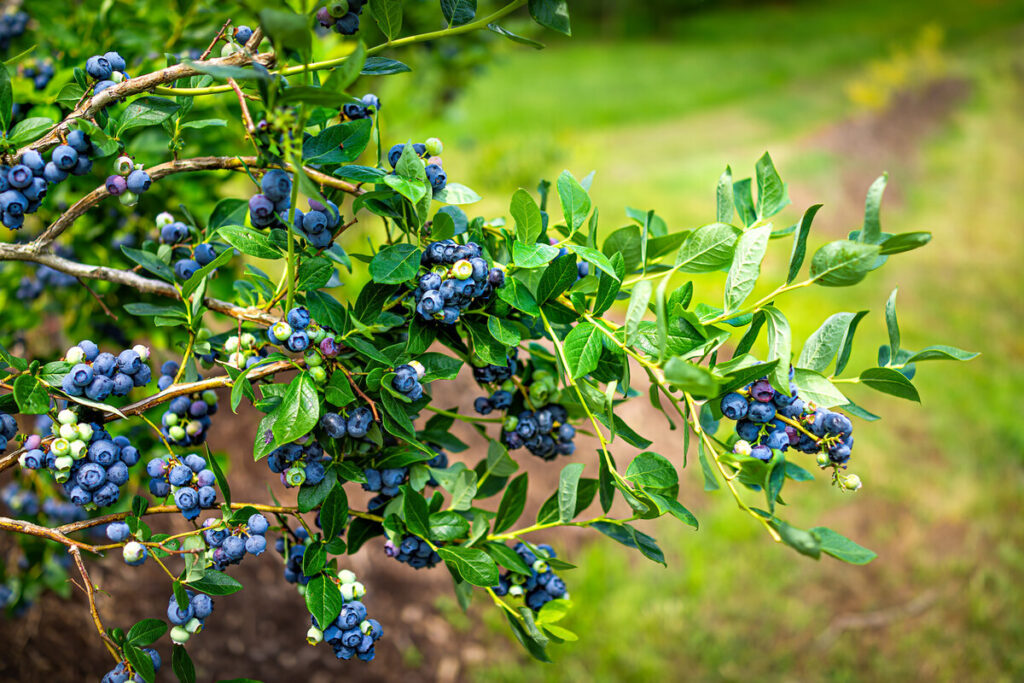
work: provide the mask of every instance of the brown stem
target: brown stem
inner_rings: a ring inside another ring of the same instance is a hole
[[[224,34],[226,30],[231,24],[232,21],[229,17],[222,26],[209,45],[201,55],[199,61],[205,60],[209,55],[220,39]]]
[[[91,552],[97,552],[95,546],[69,538],[58,529],[53,529],[22,520],[18,520],[0,516],[0,529],[21,533],[51,540],[66,546],[70,549],[84,549]]]
[[[65,534],[125,519],[131,512],[119,512],[91,519],[70,523],[57,528],[60,533]],[[245,507],[252,507],[260,512],[281,513],[298,513],[298,507],[273,506],[250,503],[231,503],[231,509],[241,509]],[[162,506],[153,506],[148,508],[145,515],[174,513],[181,512],[175,505],[164,505]]]
[[[118,318],[106,305],[100,297],[96,293],[82,278],[78,277],[77,280],[92,296],[96,302],[100,305],[105,314],[116,322]]]
[[[339,368],[345,375],[353,389],[363,400],[369,404],[375,421],[379,421],[379,416],[377,411],[375,402],[367,395],[362,391],[354,379],[351,373],[345,368],[339,365]]]
[[[92,618],[100,637],[103,641],[107,649],[117,662],[121,662],[121,657],[116,646],[107,635],[104,628],[96,606],[95,597],[95,589],[86,569],[80,551],[77,547],[70,547],[69,552],[74,560],[82,577],[84,585],[83,589],[86,593]]]
[[[256,128],[247,105],[244,94],[236,81],[232,78],[228,78],[227,81],[236,94],[240,105],[244,125],[249,136],[254,135]]]

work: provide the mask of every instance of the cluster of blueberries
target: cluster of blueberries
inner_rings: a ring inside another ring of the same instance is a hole
[[[24,67],[21,71],[22,76],[33,81],[33,88],[38,91],[44,90],[55,75],[55,70],[51,61],[37,60],[34,64]]]
[[[0,50],[6,51],[9,48],[11,41],[19,37],[25,33],[30,16],[24,11],[16,11],[14,12],[4,12],[0,18]]]
[[[394,377],[392,380],[392,386],[395,390],[404,395],[413,401],[419,400],[424,394],[423,387],[421,381],[425,374],[425,369],[423,365],[417,361],[413,361],[410,363],[397,366],[394,371]]]
[[[844,465],[850,458],[853,443],[852,424],[848,417],[839,413],[816,407],[798,396],[795,385],[791,384],[791,396],[774,389],[765,377],[748,385],[740,392],[731,392],[722,397],[720,405],[724,417],[737,421],[736,431],[742,441],[749,445],[749,455],[761,461],[771,461],[773,450],[785,451],[790,447],[808,454],[822,453],[824,457],[820,464]],[[747,449],[740,443],[738,453]]]
[[[311,327],[311,318],[308,310],[303,307],[294,307],[287,312],[285,321],[281,321],[269,327],[267,331],[267,336],[271,343],[284,345],[287,350],[297,353],[305,351],[311,343],[320,344],[327,336],[327,331],[317,325]]]
[[[86,59],[86,73],[96,81],[93,92],[94,96],[106,89],[129,78],[126,72],[126,61],[116,52],[112,51],[101,55],[95,55]]]
[[[239,335],[234,335],[227,338],[224,343],[224,351],[229,354],[227,363],[231,366],[241,370],[256,364],[261,358],[256,337],[247,331]]]
[[[331,29],[342,35],[353,35],[359,30],[360,14],[367,0],[328,0],[325,6],[320,8],[316,13],[316,17],[320,25],[326,29]]]
[[[503,442],[511,451],[524,446],[534,455],[546,460],[553,460],[559,455],[571,455],[575,450],[574,438],[576,429],[568,422],[568,411],[560,404],[549,404],[536,411],[524,410],[517,416],[509,416],[503,426],[501,437]]]
[[[330,461],[330,457],[326,455],[322,446],[310,433],[295,441],[281,446],[272,451],[267,458],[267,464],[271,471],[279,475],[283,484],[289,488],[305,484],[316,485],[323,479],[326,473],[326,467]]]
[[[143,677],[138,673],[132,671],[129,663],[125,661],[121,661],[112,669],[105,674],[101,680],[102,683],[144,683]],[[141,648],[142,651],[149,655],[152,662],[154,671],[159,671],[162,663],[159,653],[154,648]]]
[[[365,593],[365,589],[351,570],[342,570],[338,572],[339,587],[343,600],[343,606],[337,618],[322,630],[315,617],[311,617],[312,625],[307,634],[307,640],[311,645],[326,641],[332,648],[337,659],[349,660],[354,656],[363,661],[372,661],[375,656],[375,643],[383,634],[382,626],[376,619],[368,618],[368,611],[360,599]]]
[[[74,276],[54,269],[44,265],[38,265],[35,270],[35,279],[28,276],[21,277],[16,293],[16,298],[21,301],[33,301],[39,297],[45,289],[62,288],[76,285],[78,281]],[[63,245],[56,245],[54,253],[64,258],[71,258],[74,254],[69,248]]]
[[[507,571],[501,576],[498,585],[493,587],[494,593],[500,597],[507,595],[514,597],[525,597],[525,603],[533,611],[539,611],[548,601],[567,597],[566,587],[562,579],[553,572],[545,560],[557,556],[550,545],[542,544],[536,547],[544,555],[540,557],[524,543],[518,543],[513,549],[532,571],[529,577],[515,572]]]
[[[473,241],[461,246],[451,239],[431,243],[423,253],[420,264],[429,271],[420,276],[415,292],[416,310],[424,320],[435,320],[449,325],[458,321],[461,311],[469,307],[476,298],[484,299],[490,296],[492,290],[504,286],[504,271],[498,267],[491,268],[483,257],[481,247]]]
[[[188,226],[180,221],[176,221],[169,212],[161,212],[156,219],[156,224],[159,231],[159,241],[163,244],[174,246],[172,253],[172,265],[176,278],[182,281],[188,280],[201,268],[213,262],[218,255],[215,244],[203,242],[193,247],[183,244],[190,239],[190,232]],[[111,178],[118,178],[121,176],[111,176]],[[135,171],[139,174],[145,171]],[[108,178],[108,189],[110,180]]]
[[[112,196],[116,196],[123,205],[132,206],[136,204],[140,195],[144,193],[150,188],[152,181],[148,173],[143,170],[142,164],[135,164],[129,156],[121,156],[116,160],[114,165],[115,173],[107,177],[105,184],[105,188]]]
[[[249,203],[249,209],[250,221],[253,227],[268,227],[274,224],[278,219],[279,215],[284,216],[289,207],[292,189],[291,175],[280,169],[273,169],[264,174],[260,182],[261,192],[250,198]]]
[[[151,478],[149,484],[150,491],[154,496],[162,498],[172,494],[176,506],[187,520],[195,519],[200,513],[200,509],[213,507],[216,499],[216,476],[213,470],[208,468],[206,459],[196,454],[189,454],[180,458],[168,453],[168,455],[151,459],[147,464],[147,473]]]
[[[511,392],[503,389],[500,389],[493,392],[489,397],[483,396],[476,398],[474,402],[474,408],[477,413],[485,416],[496,410],[506,411],[511,407],[513,396]]]
[[[18,426],[14,417],[4,412],[0,412],[0,452],[5,450],[9,442],[15,439],[18,433]]]
[[[343,414],[328,412],[321,419],[321,426],[328,437],[335,439],[340,439],[346,436],[358,439],[365,437],[374,420],[372,410],[366,406],[359,406],[350,412]]]
[[[365,491],[379,493],[367,503],[367,508],[370,512],[383,508],[393,497],[398,495],[401,485],[407,481],[409,471],[407,467],[379,469],[368,468],[363,471],[367,481],[361,485]]]
[[[309,539],[309,535],[305,528],[300,526],[293,531],[285,525],[285,531],[291,533],[296,541],[286,546],[284,537],[278,538],[275,543],[275,549],[281,556],[285,558],[284,577],[288,583],[296,584],[302,587],[308,584],[311,577],[306,576],[302,568],[304,554],[307,547],[306,543]]]
[[[341,217],[338,207],[328,199],[326,205],[312,199],[308,201],[309,211],[304,213],[296,208],[293,218],[295,229],[299,234],[306,238],[310,245],[317,249],[325,249],[332,244],[335,232],[340,224]]]
[[[56,420],[51,427],[54,437],[44,452],[40,435],[31,435],[24,443],[25,450],[19,458],[20,466],[34,470],[44,468],[51,470],[57,482],[62,484],[69,499],[74,505],[90,509],[110,506],[120,498],[120,487],[129,481],[129,469],[139,461],[140,453],[125,436],[112,437],[98,423],[78,422],[78,417],[72,410],[64,409],[59,412]]]
[[[177,446],[196,446],[205,442],[207,433],[212,423],[211,416],[218,411],[218,397],[213,389],[176,397],[169,402],[161,420],[161,432],[168,441]],[[173,361],[165,361],[160,368],[161,375],[158,380],[158,390],[163,391],[172,385],[180,369],[179,364]]]
[[[430,546],[428,542],[413,535],[406,535],[397,546],[389,539],[385,544],[385,554],[416,569],[433,567],[441,561],[439,554]]]
[[[479,384],[500,384],[510,380],[518,371],[518,348],[513,348],[507,359],[506,364],[502,366],[491,364],[473,368],[473,374],[475,381]]]
[[[62,380],[61,389],[70,396],[78,397],[84,396],[90,400],[102,402],[112,395],[119,397],[126,396],[133,387],[145,387],[151,380],[151,370],[148,364],[149,349],[141,344],[122,351],[116,356],[107,352],[101,353],[97,345],[89,340],[84,340],[67,350],[65,360],[74,365]]]
[[[374,113],[379,111],[381,106],[379,98],[374,94],[368,93],[357,102],[348,103],[342,106],[341,113],[342,118],[346,120],[357,120],[370,118]]]
[[[440,155],[443,150],[443,145],[438,138],[430,138],[424,143],[411,143],[417,156],[424,161],[427,179],[430,183],[434,192],[445,189],[447,182],[447,178]],[[405,144],[400,143],[392,146],[388,153],[388,160],[392,168],[396,168],[405,148]]]
[[[0,490],[0,501],[17,515],[35,516],[40,513],[39,497],[32,489],[23,488],[17,481],[13,481]],[[61,524],[65,524],[86,519],[88,515],[84,509],[68,501],[51,497],[47,497],[42,503],[41,510],[46,517]]]
[[[66,143],[56,146],[51,153],[51,159],[47,162],[39,152],[34,150],[25,151],[15,166],[0,166],[0,210],[3,225],[14,231],[23,225],[25,215],[36,212],[47,192],[48,185],[62,182],[69,174],[82,175],[89,173],[92,168],[91,155],[95,152],[89,136],[78,129],[67,133]]]
[[[245,524],[232,527],[222,524],[222,520],[215,518],[206,519],[203,523],[203,536],[207,545],[212,551],[210,559],[214,568],[221,571],[230,565],[239,563],[247,553],[258,557],[264,552],[267,544],[265,536],[269,528],[269,522],[261,513],[255,513],[250,516]]]
[[[172,642],[179,646],[185,644],[191,636],[202,630],[206,619],[213,611],[213,600],[207,594],[186,590],[187,604],[184,609],[178,605],[175,595],[170,597],[166,614],[169,622],[172,626],[169,634]]]

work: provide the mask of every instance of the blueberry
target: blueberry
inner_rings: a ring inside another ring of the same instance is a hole
[[[126,68],[126,62],[117,52],[111,51],[104,54],[103,56],[109,64],[112,70],[115,71],[124,72]]]
[[[744,440],[752,443],[757,440],[760,432],[760,425],[754,423],[748,420],[741,420],[737,422],[736,431],[739,437]]]
[[[89,152],[91,148],[91,143],[87,135],[82,130],[71,130],[67,136],[67,144],[72,147],[81,154],[85,154]]]
[[[766,462],[772,459],[772,449],[765,445],[756,445],[751,450],[750,455],[756,459]]]
[[[141,369],[142,365],[142,360],[139,353],[132,349],[126,349],[119,354],[117,358],[117,367],[121,372],[129,375],[133,375]]]
[[[123,373],[117,372],[112,379],[113,383],[111,393],[115,396],[126,396],[134,386],[134,383],[132,377]]]
[[[68,145],[59,145],[53,151],[51,155],[51,161],[56,165],[59,170],[68,171],[74,167],[78,160],[78,152],[72,147]]]
[[[167,617],[170,622],[175,625],[183,625],[195,616],[193,607],[190,603],[183,609],[178,606],[176,599],[172,596],[169,602],[167,610]]]
[[[292,190],[292,181],[289,175],[285,171],[278,169],[272,169],[265,174],[261,180],[261,189],[263,194],[271,201],[276,203],[289,198]]]
[[[32,182],[34,175],[31,169],[27,165],[19,164],[13,167],[8,171],[7,180],[10,186],[19,189],[23,189],[29,186]]]
[[[425,169],[427,179],[435,191],[444,189],[447,182],[447,177],[445,172],[442,167],[436,164],[428,164]]]
[[[205,266],[214,261],[216,257],[216,253],[212,245],[205,243],[196,246],[194,253],[194,258],[201,266]]]
[[[172,467],[167,474],[168,482],[173,486],[183,486],[192,481],[193,472],[188,466],[181,464]]]
[[[105,532],[108,539],[114,542],[121,543],[131,536],[128,524],[121,522],[113,522],[107,525]]]
[[[199,503],[199,496],[196,490],[187,487],[183,487],[174,492],[174,500],[175,504],[180,510],[185,511],[191,510],[197,507]]]
[[[116,369],[116,357],[112,354],[107,352],[97,354],[93,363],[93,369],[94,375],[101,375],[109,377],[113,375]]]
[[[93,370],[90,366],[83,364],[73,366],[68,376],[70,377],[73,384],[79,387],[84,387],[91,383],[93,376]]]
[[[41,154],[35,150],[28,150],[20,157],[20,163],[30,168],[34,175],[41,175],[45,167],[45,161]]]
[[[750,421],[756,424],[761,424],[766,423],[774,419],[776,412],[774,405],[764,402],[756,402],[749,405],[747,417]]]
[[[93,56],[88,58],[85,69],[87,74],[91,77],[98,80],[104,80],[110,77],[113,69],[108,60],[102,56]]]
[[[102,80],[97,83],[94,87],[93,94],[95,96],[107,89],[117,84],[110,80]]]
[[[310,325],[310,313],[305,307],[296,307],[291,309],[287,313],[287,320],[294,330],[304,330]]]
[[[336,413],[326,413],[321,420],[321,426],[329,438],[336,439],[343,438],[346,434],[346,421],[344,417]]]
[[[109,396],[113,389],[113,382],[109,377],[103,376],[95,376],[92,382],[85,389],[85,394],[90,400],[97,401],[103,401]]]
[[[256,194],[249,201],[249,207],[252,224],[257,227],[264,227],[269,225],[274,219],[274,203],[267,197],[261,194]]]
[[[790,444],[790,439],[789,435],[784,428],[782,429],[773,431],[766,436],[763,442],[765,445],[772,449],[779,450],[786,450]]]
[[[111,175],[106,178],[105,184],[106,190],[113,196],[118,196],[124,193],[127,189],[127,183],[124,177],[117,175]],[[166,226],[162,229],[161,236],[168,232],[168,226]]]
[[[839,436],[846,436],[852,433],[852,423],[847,417],[839,413],[833,412],[826,416],[823,422],[823,426],[828,434]]]
[[[286,348],[291,351],[296,353],[304,351],[309,346],[310,340],[308,335],[304,330],[299,330],[293,332],[288,338],[285,343]]]
[[[247,526],[250,533],[258,535],[264,535],[269,528],[269,523],[263,515],[259,513],[252,514],[247,521]]]
[[[249,27],[245,25],[240,25],[234,29],[234,37],[237,42],[244,45],[250,40],[253,34],[253,30]]]
[[[145,171],[137,169],[132,171],[128,176],[126,182],[128,190],[136,194],[141,194],[145,192],[150,188],[151,182],[151,178]]]

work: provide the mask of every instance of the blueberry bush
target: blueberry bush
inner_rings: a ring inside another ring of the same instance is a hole
[[[400,49],[482,30],[540,48],[502,25],[528,17],[545,29],[570,34],[566,0],[516,0],[485,12],[472,0],[441,0],[429,18],[418,5],[413,25],[432,29],[409,34],[400,0],[336,0],[320,5],[252,2],[229,15],[182,11],[161,55],[150,48],[157,29],[107,4],[73,18],[8,12],[0,22],[0,49],[33,44],[0,67],[0,215],[11,239],[0,242],[0,295],[6,318],[0,333],[0,471],[10,471],[0,496],[11,516],[0,519],[18,551],[0,558],[0,606],[16,617],[45,589],[67,593],[70,574],[87,595],[98,636],[114,661],[102,681],[153,680],[162,660],[151,644],[168,635],[171,669],[182,682],[197,679],[185,645],[206,627],[216,628],[215,598],[242,590],[231,566],[278,557],[311,621],[306,638],[344,660],[372,660],[384,629],[371,615],[374,601],[345,560],[364,547],[417,569],[446,566],[463,609],[479,593],[507,618],[512,634],[532,656],[548,661],[550,645],[577,637],[559,622],[571,607],[572,565],[544,541],[545,532],[562,526],[587,527],[659,563],[666,562],[657,541],[634,523],[667,515],[694,529],[699,522],[679,499],[679,471],[691,461],[708,492],[722,490],[771,539],[810,557],[866,564],[875,554],[830,528],[801,529],[784,521],[783,487],[813,481],[815,468],[841,493],[855,491],[853,422],[879,419],[849,398],[867,389],[918,402],[912,379],[921,362],[970,359],[974,354],[940,344],[915,351],[901,346],[894,291],[883,309],[888,338],[873,368],[848,370],[854,336],[867,311],[832,313],[799,345],[783,310],[787,296],[807,287],[852,287],[895,256],[928,243],[928,232],[884,233],[879,218],[885,175],[868,190],[863,225],[845,238],[816,244],[811,229],[819,204],[788,226],[777,217],[791,199],[768,153],[755,162],[753,177],[720,176],[705,226],[673,231],[654,211],[628,211],[628,226],[604,231],[588,192],[593,176],[562,175],[512,194],[507,216],[476,217],[466,207],[480,199],[444,161],[442,140],[390,140],[383,122],[389,103],[355,88],[358,79],[407,72]],[[86,560],[119,553],[128,567],[156,562],[167,576],[168,607],[131,626],[99,612]],[[250,450],[270,471],[270,501],[237,501],[207,434],[215,420],[230,420],[244,401],[262,413]],[[532,520],[522,520],[531,481],[520,468],[527,453],[558,469],[558,483]],[[627,401],[647,401],[679,435],[657,449],[618,409]],[[433,386],[454,379],[465,367],[480,389],[460,405],[437,405]],[[754,294],[768,251],[789,263],[785,280]],[[489,445],[477,453],[450,431],[456,421],[469,423]],[[251,185],[225,198],[209,180],[231,176]],[[171,535],[160,530],[167,514],[181,514],[191,530]],[[373,227],[366,245],[344,234],[358,222]],[[313,60],[323,40],[335,40],[330,58]],[[597,446],[596,458],[577,451],[580,436]],[[276,499],[292,488],[294,506]]]

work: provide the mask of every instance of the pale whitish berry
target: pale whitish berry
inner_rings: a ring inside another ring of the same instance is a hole
[[[54,464],[58,470],[66,470],[70,469],[73,465],[74,461],[72,457],[65,455],[55,458]]]
[[[126,562],[138,562],[146,553],[145,547],[140,543],[136,541],[131,541],[126,543],[123,549],[123,557]]]
[[[69,349],[65,355],[65,360],[68,362],[73,364],[81,362],[84,358],[84,352],[79,346],[74,346]]]
[[[347,583],[340,586],[340,590],[342,597],[345,602],[351,601],[355,599],[354,583]]]
[[[73,425],[77,423],[77,417],[75,413],[68,409],[64,409],[59,412],[57,419],[61,425]]]
[[[745,455],[749,456],[751,452],[751,447],[750,443],[744,440],[740,440],[735,443],[733,448],[733,452],[740,455]]]
[[[311,645],[316,645],[322,641],[323,637],[323,632],[315,626],[311,626],[307,632],[306,636],[307,642]]]
[[[838,479],[840,486],[846,490],[851,491],[859,490],[863,485],[859,476],[852,473],[839,475]]]
[[[75,424],[61,424],[59,428],[59,434],[62,438],[70,440],[74,438],[77,434],[77,430]]]
[[[150,348],[143,345],[136,345],[131,348],[139,355],[142,362],[148,362],[150,355]]]
[[[341,569],[337,574],[338,580],[343,584],[347,584],[354,583],[357,578],[354,572],[350,570],[346,569]]]
[[[77,425],[77,430],[79,438],[85,441],[89,441],[92,438],[94,431],[90,423],[81,423]]]
[[[224,350],[229,353],[235,353],[239,348],[239,337],[233,336],[225,340],[224,346]]]
[[[156,220],[156,224],[157,228],[161,228],[175,221],[173,215],[165,211],[157,215]]]
[[[413,368],[416,372],[418,379],[422,380],[425,375],[426,370],[424,366],[419,361],[413,360],[408,363],[409,366]]]
[[[191,634],[195,634],[202,630],[203,625],[201,621],[197,618],[193,617],[184,626],[186,630]]]
[[[84,457],[87,453],[88,446],[84,440],[77,439],[69,443],[71,457],[76,460]]]
[[[183,626],[174,626],[170,631],[170,638],[175,644],[182,645],[188,641],[191,635]]]

